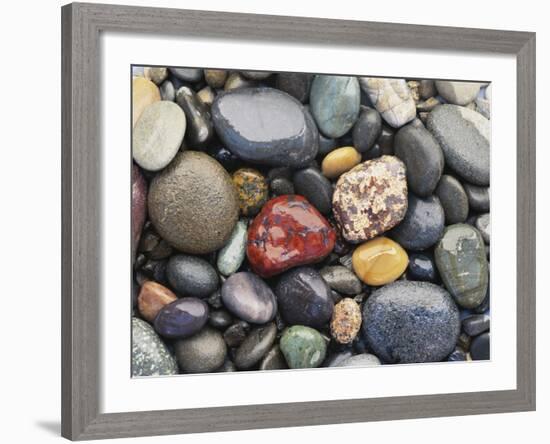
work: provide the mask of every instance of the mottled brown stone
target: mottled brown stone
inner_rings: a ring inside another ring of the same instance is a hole
[[[141,315],[144,319],[150,322],[153,322],[160,309],[177,299],[177,297],[172,291],[160,284],[153,281],[146,281],[142,286],[138,298],[138,308]]]
[[[349,344],[354,340],[358,333],[361,326],[362,319],[360,307],[352,298],[345,298],[335,305],[330,325],[331,335],[339,344]]]

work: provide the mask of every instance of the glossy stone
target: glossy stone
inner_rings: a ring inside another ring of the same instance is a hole
[[[160,100],[161,99],[158,87],[151,81],[143,77],[134,77],[132,81],[132,124],[134,127],[145,108],[151,104]]]
[[[141,315],[144,319],[152,323],[160,310],[166,305],[176,300],[177,296],[172,291],[160,284],[153,281],[146,281],[141,287],[137,300],[138,308]]]
[[[445,224],[448,225],[465,222],[468,216],[469,208],[468,198],[462,185],[455,177],[448,175],[443,175],[440,180],[435,192],[439,199],[444,210],[445,218]]]
[[[395,153],[406,165],[407,183],[411,190],[420,197],[427,197],[433,193],[438,183],[443,171],[444,163],[444,158],[443,153],[439,144],[430,132],[421,125],[408,124],[400,129],[396,134],[394,147]]]
[[[156,376],[173,375],[178,373],[176,362],[166,346],[148,323],[140,319],[132,317],[132,344],[131,371],[133,377],[144,376]]]
[[[240,267],[246,254],[247,232],[247,223],[243,220],[239,220],[235,226],[228,241],[218,253],[217,258],[217,267],[220,273],[226,276],[228,276],[236,272]]]
[[[382,156],[382,157],[364,162],[339,177],[333,196],[333,210],[335,218],[346,240],[355,243],[370,239],[394,227],[404,218],[407,210],[407,185],[405,175],[405,167],[402,161],[393,156]]]
[[[489,212],[490,208],[490,187],[481,187],[465,183],[464,185],[464,189],[468,198],[469,206],[474,211],[483,213],[485,212]]]
[[[264,326],[258,327],[252,330],[236,351],[234,362],[237,368],[241,369],[241,370],[250,368],[257,364],[266,354],[270,350],[274,343],[277,335],[277,327],[273,322]]]
[[[211,372],[217,369],[223,365],[227,354],[227,347],[220,332],[210,327],[205,327],[198,333],[188,338],[176,341],[174,348],[177,362],[181,370],[186,373],[202,373]]]
[[[305,73],[278,73],[276,79],[276,87],[294,97],[301,102],[304,103],[308,100],[310,91],[311,84],[313,79],[313,75]]]
[[[384,363],[405,363],[441,361],[453,351],[460,332],[459,312],[450,295],[441,287],[425,282],[399,281],[383,287],[373,292],[364,305],[363,312],[363,333],[371,349]]]
[[[222,284],[222,298],[225,308],[239,318],[251,323],[262,324],[269,322],[274,318],[277,311],[277,302],[275,296],[268,285],[264,281],[254,274],[249,272],[240,272],[232,275]]]
[[[253,270],[261,276],[266,277],[275,275],[293,267],[318,262],[328,255],[333,249],[336,238],[336,234],[324,217],[302,196],[294,195],[285,195],[274,198],[267,202],[251,224],[248,231],[247,257]]]
[[[240,158],[224,147],[218,145],[214,145],[207,150],[208,154],[215,159],[229,172],[236,170],[242,166],[242,161]]]
[[[336,366],[339,367],[363,367],[376,366],[381,365],[380,360],[374,355],[366,353],[355,355],[344,360]]]
[[[208,317],[208,306],[201,299],[190,297],[183,297],[163,307],[159,312],[154,322],[155,330],[162,336],[169,338],[183,338],[191,336],[201,330],[207,321]]]
[[[233,173],[232,178],[234,184],[238,192],[240,212],[245,216],[251,216],[257,214],[268,199],[268,184],[266,178],[257,170],[250,168],[242,168]]]
[[[209,316],[208,323],[213,327],[220,330],[223,330],[229,327],[233,322],[233,318],[229,312],[225,310],[221,309],[220,310],[210,311]]]
[[[350,170],[361,162],[361,155],[354,147],[342,147],[332,151],[323,159],[322,166],[322,171],[324,175],[330,179],[333,179]]]
[[[342,294],[349,295],[358,295],[362,290],[362,285],[359,279],[352,271],[345,267],[340,265],[336,265],[332,266],[327,266],[321,269],[320,273],[322,277],[329,286],[332,289]]]
[[[288,369],[288,366],[279,346],[275,345],[269,350],[260,363],[259,370],[273,370]]]
[[[202,69],[192,68],[178,68],[170,67],[169,70],[172,75],[179,79],[183,81],[190,82],[197,82],[202,79],[203,74]]]
[[[378,286],[387,284],[394,281],[402,275],[406,269],[408,264],[408,257],[406,251],[397,243],[386,237],[379,237],[363,244],[356,248],[353,254],[352,259],[353,269],[356,275],[366,284]]]
[[[214,129],[208,107],[200,100],[192,89],[186,86],[183,86],[177,90],[176,97],[176,102],[184,111],[187,121],[187,129],[185,135],[185,139],[188,145],[192,148],[200,148],[205,146],[212,138],[214,134]]]
[[[310,267],[299,267],[285,273],[279,280],[275,289],[280,313],[287,324],[293,325],[296,324],[319,327],[327,323],[331,318],[334,306],[329,287],[316,270]]]
[[[220,164],[206,154],[194,151],[186,151],[178,154],[168,167],[153,179],[150,186],[148,199],[150,219],[161,237],[173,246],[181,251],[194,254],[203,254],[218,250],[227,242],[237,221],[238,215],[238,196],[230,177]]]
[[[320,366],[324,359],[326,354],[326,342],[318,331],[307,326],[295,325],[285,330],[280,340],[280,347],[282,352],[289,367],[294,369],[299,368],[314,368]]]
[[[408,201],[408,208],[405,217],[401,223],[390,232],[390,237],[396,241],[402,246],[408,250],[419,251],[425,250],[433,245],[441,238],[444,229],[445,215],[442,207],[438,198],[434,196],[423,198],[418,197],[409,192]]]
[[[315,75],[310,92],[310,102],[311,112],[316,122],[319,129],[326,137],[333,138],[341,137],[345,134],[352,128],[358,117],[360,109],[360,90],[358,80],[354,77],[337,76]]]
[[[382,130],[382,120],[379,112],[372,108],[368,107],[362,106],[358,119],[353,128],[352,137],[353,145],[360,153],[364,153],[368,151],[372,148],[379,136]]]
[[[230,150],[245,161],[267,165],[301,167],[306,166],[316,157],[318,149],[318,132],[312,119],[301,104],[293,97],[281,91],[270,88],[245,88],[218,95],[212,106],[212,117],[217,134]]]
[[[132,195],[131,208],[132,249],[132,258],[134,258],[141,235],[147,212],[147,184],[139,168],[134,163],[132,166],[132,178],[131,191]]]
[[[407,271],[407,279],[415,281],[422,281],[435,282],[438,277],[437,270],[433,259],[430,255],[423,253],[411,253],[409,256],[409,263]]]
[[[478,95],[481,85],[481,83],[469,82],[445,81],[439,80],[435,82],[437,90],[442,97],[448,102],[457,105],[466,105],[472,102]]]
[[[295,172],[292,178],[296,194],[302,195],[321,213],[326,215],[332,210],[332,201],[333,189],[330,182],[320,171],[315,168],[309,167],[311,168],[302,169]]]
[[[350,298],[344,298],[334,306],[334,309],[330,323],[330,327],[331,335],[335,341],[341,344],[349,344],[355,339],[360,329],[362,320],[361,311],[358,303]]]
[[[474,338],[470,346],[470,354],[473,360],[490,360],[490,333],[488,332],[480,335]]]
[[[206,82],[210,87],[218,89],[223,87],[227,78],[227,70],[208,69],[204,69],[204,77]]]
[[[475,223],[475,227],[477,228],[486,244],[490,244],[490,215],[488,212],[477,217]]]
[[[438,270],[446,287],[459,305],[465,308],[474,308],[482,303],[486,294],[488,282],[488,267],[483,240],[479,232],[468,224],[456,224],[446,228],[442,237],[435,249],[435,259]]]
[[[219,278],[213,266],[205,260],[198,257],[186,255],[176,255],[171,257],[168,262],[166,272],[168,280],[173,288],[182,295],[198,297],[206,297],[216,290],[219,284]]]
[[[465,333],[471,336],[476,336],[490,329],[490,316],[483,314],[476,314],[468,317],[462,320],[462,327]]]

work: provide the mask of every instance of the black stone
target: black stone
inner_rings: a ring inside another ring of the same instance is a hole
[[[469,208],[468,198],[464,189],[460,182],[455,177],[448,175],[443,175],[440,180],[434,193],[437,195],[444,210],[445,216],[445,224],[448,225],[465,222],[468,216]]]
[[[370,150],[380,135],[382,130],[382,120],[379,112],[372,108],[362,106],[358,119],[355,124],[352,131],[352,139],[353,145],[359,153],[364,153]]]
[[[490,208],[490,187],[482,187],[466,183],[464,185],[464,189],[468,198],[470,208],[475,211],[482,213],[489,212]]]
[[[304,196],[321,214],[328,214],[332,208],[332,199],[333,189],[331,183],[319,170],[312,167],[296,171],[293,177],[293,181],[295,193]]]
[[[194,256],[184,255],[177,255],[171,257],[168,262],[166,272],[169,283],[176,291],[182,295],[200,297],[206,297],[212,294],[218,288],[219,278],[213,266],[203,259]]]
[[[471,336],[476,336],[490,329],[490,316],[483,314],[476,314],[463,319],[462,323],[462,327],[465,333]]]
[[[319,134],[319,149],[318,154],[323,157],[327,155],[327,154],[335,149],[339,146],[338,141],[338,140],[326,137],[320,133]]]
[[[342,265],[323,267],[320,271],[322,277],[332,290],[348,295],[358,295],[362,290],[362,286],[361,282],[355,273]]]
[[[409,256],[409,261],[407,273],[407,279],[414,281],[421,281],[436,282],[438,279],[438,273],[432,256],[424,253],[411,253]]]
[[[215,311],[211,311],[209,317],[209,324],[213,327],[218,329],[223,330],[230,326],[234,320],[228,311],[224,310],[217,310]]]
[[[242,369],[249,369],[259,362],[271,348],[275,341],[277,334],[277,329],[275,323],[270,323],[265,326],[259,327],[251,331],[250,333],[238,348],[235,354],[234,362],[237,368]]]
[[[294,185],[291,180],[284,177],[277,177],[269,182],[271,192],[275,196],[286,195],[291,194],[295,194],[295,190]]]
[[[466,353],[462,348],[458,347],[447,357],[447,361],[453,362],[458,361],[466,361],[467,357]]]
[[[308,102],[310,89],[313,78],[313,74],[301,73],[279,73],[276,77],[276,87],[294,97],[301,102],[304,103]]]
[[[394,146],[395,130],[388,126],[383,124],[381,132],[376,142],[377,145],[379,145],[380,149],[383,154],[391,155],[394,154]]]
[[[208,149],[207,153],[219,162],[227,171],[232,172],[238,169],[242,166],[242,161],[240,158],[224,147],[220,146],[214,146]]]
[[[490,333],[488,332],[475,337],[472,341],[470,348],[470,354],[473,360],[490,360]]]
[[[185,139],[190,148],[199,148],[203,147],[212,139],[214,132],[214,128],[211,119],[210,113],[207,106],[199,100],[195,93],[189,88],[184,86],[177,91],[176,96],[176,101],[183,110],[186,117],[186,122]]]

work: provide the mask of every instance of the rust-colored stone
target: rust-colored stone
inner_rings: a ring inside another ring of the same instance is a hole
[[[160,284],[153,281],[146,281],[141,288],[138,297],[138,308],[140,313],[144,319],[152,323],[159,311],[166,305],[176,300],[177,296],[172,291]]]

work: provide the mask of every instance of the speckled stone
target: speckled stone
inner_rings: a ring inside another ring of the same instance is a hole
[[[490,187],[481,187],[465,183],[464,185],[464,189],[468,198],[469,206],[471,209],[477,212],[483,212],[481,213],[489,212],[490,208]]]
[[[247,233],[247,223],[243,220],[239,220],[236,225],[228,241],[218,253],[217,258],[217,267],[220,273],[226,276],[228,276],[236,272],[240,267],[244,259],[246,253]]]
[[[147,184],[139,168],[134,164],[132,164],[132,181],[131,190],[132,194],[131,211],[132,244],[132,258],[134,258],[140,239],[147,212]]]
[[[380,359],[374,355],[366,353],[356,355],[352,356],[344,360],[337,365],[337,367],[363,367],[376,366],[381,365]]]
[[[275,345],[269,350],[260,363],[259,370],[273,370],[288,369],[288,366],[279,346]]]
[[[480,335],[474,338],[470,346],[470,354],[473,360],[490,360],[490,333],[488,332]]]
[[[156,376],[173,375],[178,373],[176,361],[160,338],[155,332],[152,327],[143,320],[133,317],[132,320],[132,356],[131,365],[133,377],[142,376]]]
[[[194,148],[200,148],[205,146],[212,138],[214,134],[214,129],[208,107],[203,103],[199,99],[193,90],[186,86],[183,86],[177,90],[176,97],[176,102],[183,110],[185,114],[187,122],[187,127],[185,135],[185,139],[189,147]]]
[[[341,176],[338,181],[333,196],[333,210],[335,218],[346,240],[355,243],[370,239],[394,227],[404,218],[407,210],[407,184],[405,176],[405,167],[402,161],[393,156],[382,156],[382,157],[364,162]]]
[[[222,366],[225,360],[227,353],[227,347],[220,332],[210,327],[205,327],[198,333],[188,338],[176,341],[174,348],[177,362],[181,370],[186,373],[202,373],[211,372]]]
[[[335,305],[330,324],[331,335],[335,341],[341,344],[348,344],[352,342],[359,332],[362,320],[361,311],[359,305],[352,298],[345,298]]]
[[[473,82],[468,82],[446,81],[438,80],[440,81],[435,81],[436,88],[440,95],[449,103],[457,105],[466,105],[474,101],[478,94],[482,84]]]
[[[210,87],[218,89],[223,87],[227,78],[227,71],[223,70],[211,69],[205,69],[204,72],[205,81]]]
[[[368,152],[373,147],[381,132],[382,128],[382,120],[379,112],[372,108],[364,106],[362,106],[358,119],[353,128],[352,135],[353,146],[361,153]]]
[[[459,305],[465,308],[474,308],[482,303],[486,295],[488,283],[488,267],[483,240],[479,232],[468,224],[456,224],[446,228],[443,236],[435,248],[435,259],[438,270],[446,287]]]
[[[329,286],[332,289],[342,294],[349,295],[358,295],[362,290],[362,285],[360,280],[352,271],[345,267],[340,265],[336,265],[332,266],[323,267],[320,271],[321,276]]]
[[[280,340],[280,347],[282,352],[289,367],[294,369],[301,368],[314,368],[320,366],[324,359],[326,354],[326,342],[318,331],[309,327],[299,325],[295,325],[285,330]]]
[[[170,290],[157,282],[151,281],[146,281],[141,287],[137,300],[139,312],[144,319],[152,323],[160,310],[166,305],[176,300],[177,296]]]
[[[168,167],[152,180],[149,190],[148,202],[150,219],[161,237],[176,248],[184,252],[195,254],[205,254],[220,249],[228,240],[238,219],[238,197],[230,176],[218,162],[206,154],[193,151],[186,151],[178,154]]]
[[[201,258],[193,256],[180,254],[172,256],[168,262],[166,270],[167,278],[173,288],[182,295],[198,297],[206,297],[216,290],[219,284],[219,279],[215,269],[210,263]]]
[[[415,102],[405,80],[401,79],[387,79],[362,77],[360,81],[361,88],[366,92],[370,100],[385,121],[394,128],[398,128],[404,125],[416,117],[416,111]]]
[[[262,359],[274,344],[277,334],[277,328],[274,322],[269,324],[253,329],[239,347],[236,352],[234,362],[237,368],[242,370],[251,368],[252,367],[262,360]]]
[[[319,129],[326,137],[333,138],[341,137],[349,131],[355,123],[358,117],[360,109],[360,90],[358,80],[354,77],[337,76],[315,75],[310,92],[310,102],[311,112],[316,122]]]
[[[306,73],[278,73],[276,77],[276,87],[294,97],[301,102],[304,103],[308,100],[310,91],[311,84],[313,79],[313,75]]]
[[[268,184],[266,178],[257,170],[250,168],[242,168],[233,173],[232,178],[234,184],[238,192],[240,212],[245,216],[252,216],[258,213],[268,199]]]
[[[406,363],[442,361],[454,350],[460,331],[459,312],[450,295],[441,287],[425,282],[399,281],[376,290],[367,300],[363,309],[363,332],[370,348],[385,363]]]
[[[208,306],[201,299],[190,297],[184,297],[164,306],[158,313],[155,319],[154,326],[156,331],[162,336],[175,339],[189,337],[201,330],[208,320]]]
[[[335,149],[325,156],[322,162],[322,174],[330,179],[334,179],[353,168],[361,162],[361,154],[353,147],[349,146]]]
[[[435,194],[437,195],[444,210],[445,216],[445,224],[448,225],[465,222],[469,213],[469,207],[468,198],[462,185],[455,177],[448,175],[443,175],[436,189]]]
[[[479,231],[484,241],[487,245],[490,244],[490,215],[488,212],[477,217],[475,222],[475,226]]]
[[[332,199],[333,191],[332,184],[318,169],[311,167],[310,168],[302,169],[295,172],[292,178],[295,192],[300,195],[304,196],[310,203],[314,205],[319,212],[323,214],[329,214],[332,208]]]
[[[172,75],[177,78],[183,81],[195,83],[202,79],[203,74],[202,69],[194,68],[178,68],[170,67],[169,70]]]
[[[145,108],[151,104],[160,100],[161,99],[158,87],[151,81],[143,77],[134,77],[132,81],[132,115],[133,127],[135,125]]]

